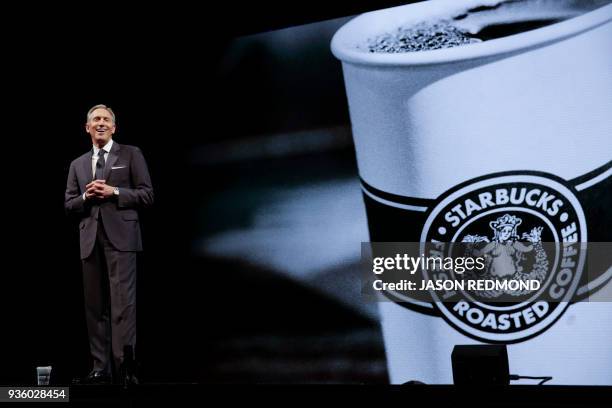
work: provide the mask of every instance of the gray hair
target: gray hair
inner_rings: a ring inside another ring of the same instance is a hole
[[[93,112],[97,109],[103,109],[107,110],[110,114],[114,125],[116,122],[115,115],[112,109],[109,107],[103,104],[99,104],[94,106],[90,109],[89,110],[87,114],[87,121],[88,123],[91,119]]]

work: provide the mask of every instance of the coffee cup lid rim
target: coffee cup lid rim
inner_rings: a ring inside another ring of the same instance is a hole
[[[340,60],[344,62],[362,65],[383,66],[404,66],[440,64],[474,59],[485,58],[539,47],[568,38],[597,27],[612,20],[612,4],[607,5],[573,18],[540,28],[492,40],[450,48],[426,51],[399,53],[373,53],[358,49],[357,44],[365,41],[364,30],[372,32],[371,26],[373,21],[392,16],[395,23],[402,16],[419,8],[425,13],[435,10],[431,5],[449,4],[449,0],[440,0],[406,5],[369,12],[358,16],[342,26],[334,35],[331,42],[332,53]]]

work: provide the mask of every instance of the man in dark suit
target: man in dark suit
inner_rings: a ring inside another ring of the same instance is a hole
[[[106,383],[112,381],[113,370],[116,376],[125,360],[124,352],[134,351],[136,341],[136,268],[137,251],[142,251],[139,211],[153,204],[153,191],[149,173],[144,157],[139,148],[114,142],[112,137],[116,130],[115,115],[111,109],[103,105],[97,105],[89,110],[85,127],[92,140],[93,148],[73,161],[70,166],[65,195],[65,212],[80,216],[80,254],[82,261],[86,318],[93,369],[84,381],[91,383]],[[136,376],[129,372],[122,380],[137,383]]]

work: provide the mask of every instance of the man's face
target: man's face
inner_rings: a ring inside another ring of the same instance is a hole
[[[90,118],[86,124],[86,131],[90,134],[93,144],[99,147],[102,147],[107,144],[115,132],[116,128],[111,115],[106,109],[98,108],[92,112]]]

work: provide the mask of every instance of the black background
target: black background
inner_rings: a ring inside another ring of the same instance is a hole
[[[325,301],[306,310],[292,306],[289,294],[282,310],[246,293],[219,293],[210,278],[227,266],[192,256],[194,204],[189,197],[217,188],[224,178],[209,174],[206,179],[189,167],[189,156],[195,147],[228,137],[225,124],[229,119],[241,123],[241,112],[229,116],[223,101],[225,84],[217,82],[217,64],[230,40],[236,36],[338,17],[401,3],[393,1],[353,1],[349,3],[291,2],[280,5],[273,2],[232,2],[199,4],[137,3],[127,6],[107,2],[88,6],[56,4],[43,6],[26,4],[5,14],[6,26],[3,62],[3,128],[0,155],[3,176],[2,331],[0,382],[4,384],[34,384],[36,365],[53,365],[54,382],[63,383],[89,370],[87,338],[84,321],[77,226],[64,216],[63,197],[69,162],[92,147],[84,129],[85,115],[89,107],[102,102],[114,108],[117,115],[116,141],[141,147],[151,170],[156,200],[155,207],[143,216],[144,251],[139,270],[139,354],[148,379],[162,381],[208,381],[206,365],[214,357],[211,342],[234,330],[271,328],[275,330],[299,332],[312,314],[324,316],[329,308]],[[356,318],[338,311],[336,316],[321,319],[320,325],[361,324]],[[272,292],[285,283],[274,280],[252,283],[249,294],[261,287]],[[345,123],[348,117],[343,106],[338,114],[325,120]],[[218,302],[234,305],[219,312]],[[254,322],[248,313],[267,316]],[[275,98],[272,93],[261,98]]]

